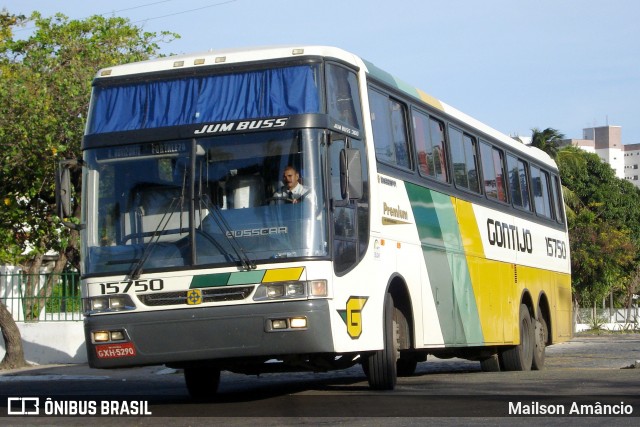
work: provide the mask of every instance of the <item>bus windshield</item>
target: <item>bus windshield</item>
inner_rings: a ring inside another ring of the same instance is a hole
[[[86,177],[87,188],[97,188],[95,196],[87,201],[85,257],[85,274],[116,273],[131,274],[135,271],[198,266],[242,265],[304,257],[324,257],[328,256],[324,190],[318,151],[322,131],[310,129],[278,131],[159,142],[86,150],[85,159],[88,167]]]

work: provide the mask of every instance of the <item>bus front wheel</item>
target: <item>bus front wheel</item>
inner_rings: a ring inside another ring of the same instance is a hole
[[[184,377],[189,394],[193,400],[211,400],[216,396],[220,381],[220,369],[213,367],[186,367],[184,370]]]
[[[527,371],[531,370],[534,349],[535,345],[534,328],[528,307],[521,303],[519,313],[519,324],[520,342],[517,346],[510,347],[502,351],[501,356],[503,367],[508,371]]]
[[[395,319],[394,312],[395,308],[392,296],[388,293],[385,299],[384,313],[383,336],[384,348],[373,353],[363,362],[363,368],[367,377],[370,387],[375,390],[394,390],[397,380],[397,361],[399,358],[399,324]]]

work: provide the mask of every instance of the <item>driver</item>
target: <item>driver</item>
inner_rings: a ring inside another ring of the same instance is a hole
[[[273,197],[277,199],[283,199],[290,203],[297,203],[307,197],[312,193],[311,189],[303,185],[299,182],[300,176],[297,170],[293,166],[289,165],[283,171],[283,185],[278,192],[274,193]]]

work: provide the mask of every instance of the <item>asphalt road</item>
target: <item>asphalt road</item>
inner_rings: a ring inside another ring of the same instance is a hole
[[[473,424],[478,425],[513,424],[518,419],[536,424],[544,418],[520,418],[531,413],[538,416],[565,410],[564,418],[554,413],[543,424],[580,425],[637,425],[640,415],[640,334],[609,334],[597,336],[579,336],[569,342],[549,347],[544,371],[481,373],[479,363],[456,359],[443,360],[430,357],[427,362],[420,364],[415,375],[399,379],[397,389],[392,392],[374,392],[368,389],[364,375],[359,367],[327,373],[266,374],[258,377],[223,373],[217,402],[195,403],[189,399],[182,375],[179,371],[158,367],[111,370],[93,370],[84,365],[44,366],[0,373],[0,425],[107,425],[156,425],[162,416],[160,424],[185,425],[245,425],[258,422],[262,425],[312,425],[321,424],[356,425],[421,425],[430,420],[442,425]],[[39,397],[41,415],[47,398],[51,399],[48,413],[90,412],[93,406],[91,417],[41,417],[7,414],[19,411],[15,397]],[[100,417],[102,407],[122,415],[143,414],[135,417]],[[614,418],[596,416],[604,407],[623,414]],[[571,412],[575,408],[581,409],[581,413]]]

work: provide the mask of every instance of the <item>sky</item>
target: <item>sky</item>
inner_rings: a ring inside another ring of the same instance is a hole
[[[149,32],[171,31],[180,34],[181,39],[162,45],[162,53],[190,53],[222,48],[291,44],[313,44],[337,46],[357,54],[397,77],[506,134],[530,136],[532,128],[556,128],[568,138],[582,138],[584,128],[609,125],[622,127],[622,143],[640,143],[640,1],[635,0],[323,0],[114,0],[103,2],[80,0],[4,0],[0,6],[15,14],[37,11],[47,17],[59,12],[73,19],[82,19],[93,15],[122,16]],[[29,26],[15,33],[17,37],[29,34]]]

